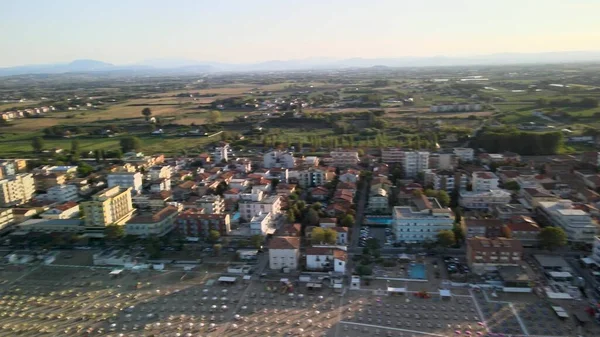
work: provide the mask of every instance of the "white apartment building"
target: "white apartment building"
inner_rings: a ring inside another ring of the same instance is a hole
[[[290,169],[295,167],[296,161],[291,153],[282,151],[275,150],[265,153],[263,157],[263,164],[264,168],[286,168]]]
[[[298,175],[298,184],[303,188],[310,187],[314,187],[321,186],[332,180],[336,173],[325,170],[316,168],[309,168],[308,170],[300,171]]]
[[[197,202],[198,207],[203,208],[206,214],[220,214],[224,212],[225,208],[225,203],[223,198],[218,195],[205,195],[200,198]]]
[[[66,184],[64,185],[59,185],[51,187],[47,189],[46,199],[57,202],[62,203],[69,201],[74,201],[79,199],[78,191],[78,187],[74,185]]]
[[[275,228],[271,227],[272,222],[272,218],[271,213],[260,213],[250,219],[250,235],[258,235],[265,236],[268,234],[272,234],[275,230]]]
[[[109,188],[113,187],[118,186],[122,188],[132,188],[132,193],[136,194],[142,192],[143,182],[143,175],[139,172],[115,172],[107,175],[107,183]]]
[[[460,197],[459,202],[460,206],[468,209],[481,210],[487,210],[495,206],[504,206],[508,204],[511,200],[511,193],[507,191],[500,189],[494,189],[496,190],[482,191],[481,192],[475,191],[460,191]]]
[[[13,206],[25,203],[32,199],[35,192],[35,182],[32,174],[19,174],[0,180],[0,207],[4,207]]]
[[[155,180],[150,186],[150,191],[153,193],[157,193],[163,191],[170,191],[171,189],[171,179],[169,178],[161,178],[163,179]]]
[[[9,225],[14,221],[13,214],[13,210],[10,208],[0,208],[0,231],[7,227]]]
[[[80,206],[75,202],[67,202],[52,208],[43,213],[40,214],[41,218],[46,219],[71,219],[79,217],[80,210]]]
[[[239,205],[239,210],[241,218],[248,220],[252,219],[256,216],[260,214],[267,213],[271,213],[271,217],[277,217],[281,212],[281,196],[270,196],[257,201],[244,200],[240,200]]]
[[[224,143],[220,146],[216,147],[214,152],[213,155],[214,161],[215,163],[219,163],[223,161],[228,161],[228,154],[230,150],[230,148],[229,144],[225,143]]]
[[[428,169],[429,167],[429,157],[430,153],[425,151],[410,151],[404,153],[404,157],[402,165],[402,168],[404,172],[405,178],[413,178],[417,177],[418,173]]]
[[[447,170],[452,170],[458,163],[457,158],[454,154],[450,153],[435,153],[430,155],[429,160],[429,167],[434,169]]]
[[[588,213],[583,210],[574,208],[571,200],[564,199],[556,201],[541,201],[537,210],[539,215],[547,220],[552,225],[563,229],[567,235],[569,241],[574,242],[593,243],[596,237],[600,232],[600,228],[597,222]]]
[[[336,273],[344,274],[346,270],[345,265],[346,267],[347,254],[345,250],[331,247],[310,247],[306,249],[306,269],[314,271],[326,271],[331,270]]]
[[[405,153],[402,149],[396,148],[386,148],[388,149],[383,149],[381,150],[381,154],[382,162],[386,164],[394,164],[398,163],[402,164],[404,161],[404,153]]]
[[[413,199],[413,206],[395,206],[393,212],[393,230],[395,234],[397,242],[410,243],[419,243],[427,240],[436,242],[438,233],[443,230],[450,230],[453,228],[454,216],[452,212],[449,208],[443,208],[435,198],[428,198],[423,196]]]
[[[154,166],[149,169],[149,176],[150,180],[155,181],[162,179],[170,179],[172,175],[172,168],[169,166]]]
[[[350,167],[358,165],[360,161],[359,157],[358,152],[354,151],[331,151],[330,154],[332,161],[333,166],[338,167]]]
[[[453,148],[453,153],[458,157],[460,161],[465,162],[472,162],[474,159],[474,149],[470,148]]]
[[[472,177],[471,181],[472,187],[472,191],[479,192],[494,190],[498,189],[499,179],[497,175],[491,172],[482,171],[472,172]]]
[[[288,268],[295,271],[298,267],[300,255],[300,237],[294,237],[274,236],[269,243],[269,268],[275,270],[280,270],[284,268]]]

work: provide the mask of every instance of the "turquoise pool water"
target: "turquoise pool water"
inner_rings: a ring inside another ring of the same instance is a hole
[[[426,274],[425,265],[421,263],[411,263],[409,268],[408,273],[409,278],[414,279],[426,279]]]
[[[365,219],[365,223],[369,223],[380,224],[389,225],[391,224],[393,220],[392,217],[372,217],[366,216]]]
[[[237,213],[234,213],[231,219],[233,221],[238,221],[240,218],[240,212],[235,212]]]

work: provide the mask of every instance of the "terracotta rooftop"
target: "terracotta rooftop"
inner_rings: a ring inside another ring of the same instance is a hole
[[[65,211],[74,207],[78,206],[78,203],[73,201],[69,201],[55,207],[54,208],[59,210],[61,211]]]
[[[300,238],[298,237],[284,236],[274,236],[276,237],[272,237],[270,241],[268,246],[270,250],[275,249],[299,249],[300,247]]]
[[[465,226],[468,227],[491,227],[502,226],[502,221],[498,219],[465,219]]]

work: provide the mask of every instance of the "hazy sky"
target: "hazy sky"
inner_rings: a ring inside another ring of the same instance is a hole
[[[0,67],[37,63],[67,62],[75,59],[88,58],[119,64],[129,64],[148,59],[179,58],[206,61],[235,62],[251,62],[280,59],[297,59],[313,57],[348,58],[454,55],[473,55],[504,52],[528,52],[600,49],[600,0],[312,0],[169,0],[0,0]]]

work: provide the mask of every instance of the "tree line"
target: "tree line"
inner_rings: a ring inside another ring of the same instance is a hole
[[[508,151],[517,153],[523,155],[545,155],[556,154],[562,145],[564,141],[562,133],[557,131],[551,132],[527,132],[518,130],[514,128],[503,128],[491,129],[487,128],[478,133],[472,144],[476,147],[484,149],[489,152],[501,152]]]

